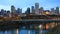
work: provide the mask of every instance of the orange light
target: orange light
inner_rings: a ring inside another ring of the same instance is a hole
[[[46,29],[49,29],[49,24],[46,24]]]
[[[51,13],[47,11],[46,10],[46,14],[50,15],[49,14]]]

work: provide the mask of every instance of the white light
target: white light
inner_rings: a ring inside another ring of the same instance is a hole
[[[7,31],[5,31],[5,34],[7,34]]]
[[[42,25],[40,23],[39,28],[42,28]]]
[[[28,34],[30,34],[30,30],[28,30]]]
[[[16,34],[18,34],[18,29],[16,29]]]

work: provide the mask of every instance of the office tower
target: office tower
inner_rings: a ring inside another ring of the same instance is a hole
[[[22,14],[22,9],[18,8],[17,10],[17,14]]]
[[[7,14],[7,16],[10,17],[12,17],[11,13],[8,9]]]
[[[1,9],[1,15],[4,15],[4,9]]]
[[[0,14],[1,16],[1,11]]]
[[[7,13],[10,14],[10,11],[8,9]]]
[[[0,13],[0,18],[3,17],[1,13],[1,10]]]
[[[39,9],[39,13],[40,15],[44,15],[44,12],[43,7],[40,7]]]
[[[1,16],[1,12],[0,10],[0,14]]]
[[[28,7],[25,13],[28,14],[30,14],[30,8]]]
[[[55,14],[55,12],[54,8],[51,8],[51,15]]]
[[[8,17],[10,13],[10,12],[8,9],[7,14]]]
[[[56,7],[56,12],[54,13],[59,14],[59,7]]]
[[[4,16],[7,16],[7,12],[8,11],[4,10]]]
[[[57,10],[53,10],[55,11],[54,15],[58,15],[58,14]]]
[[[39,14],[39,3],[35,3],[35,14]]]
[[[32,15],[33,14],[35,14],[35,10],[33,5],[31,8]]]
[[[14,14],[16,13],[15,8],[12,4],[11,9],[11,13]]]
[[[20,10],[20,14],[22,14],[22,7]]]

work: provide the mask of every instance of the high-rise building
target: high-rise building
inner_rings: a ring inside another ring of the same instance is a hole
[[[32,15],[33,14],[35,14],[35,10],[33,5],[31,8]]]
[[[0,14],[1,16],[1,11]]]
[[[8,9],[7,13],[10,14],[10,11]]]
[[[3,17],[1,13],[1,10],[0,13],[0,18]]]
[[[35,14],[39,14],[39,3],[35,3]]]
[[[8,18],[10,13],[11,14],[9,10],[8,9],[7,13]]]
[[[40,7],[39,9],[39,13],[40,15],[44,15],[44,12],[43,7]]]
[[[4,15],[4,9],[1,9],[1,15]]]
[[[51,8],[51,15],[55,14],[55,12],[54,8]]]
[[[7,14],[10,14],[10,11],[8,9]]]
[[[22,14],[22,7],[20,10],[20,14]]]
[[[6,10],[1,10],[1,12],[3,16],[7,16],[7,14]]]
[[[12,4],[11,9],[11,13],[14,14],[15,14],[15,8]]]
[[[18,8],[17,10],[17,14],[22,14],[22,9]]]
[[[25,13],[28,14],[30,14],[30,8],[28,7]]]
[[[56,14],[59,14],[59,7],[56,7]]]

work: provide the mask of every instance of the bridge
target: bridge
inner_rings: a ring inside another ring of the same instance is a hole
[[[23,19],[17,20],[0,20],[0,30],[3,31],[14,29],[16,29],[18,31],[19,28],[20,29],[28,30],[30,32],[29,30],[35,30],[39,29],[38,25],[39,27],[39,25],[43,25],[43,30],[44,28],[48,22],[48,24],[55,22],[54,23],[56,24],[54,25],[59,24],[60,25],[59,21],[60,23],[60,16],[58,15],[59,16],[55,15],[54,16],[52,15],[47,15],[47,16],[45,15],[41,16],[43,15],[39,16],[37,16],[33,15],[35,16],[32,15],[30,16],[20,17]],[[24,29],[24,27],[25,27],[25,28]],[[36,29],[36,28],[37,28],[38,29]],[[41,30],[42,30],[42,29],[41,28]],[[17,33],[18,34],[18,32]]]

